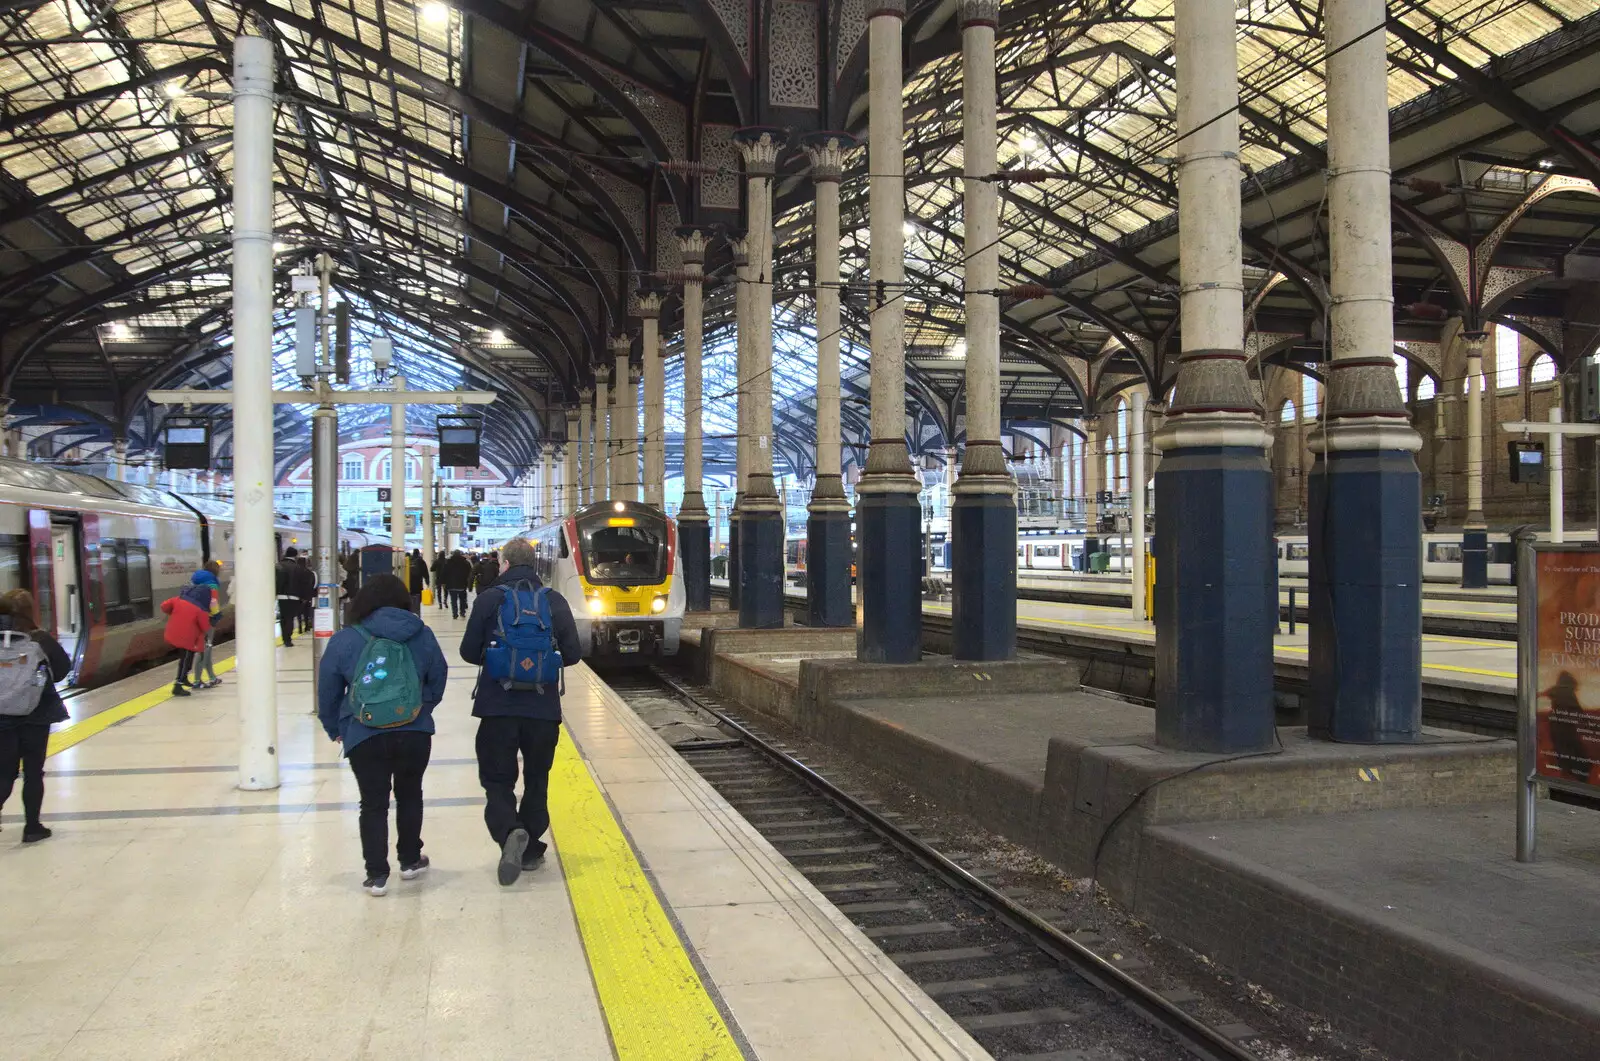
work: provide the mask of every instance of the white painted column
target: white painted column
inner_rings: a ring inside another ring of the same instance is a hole
[[[665,413],[665,376],[659,337],[659,320],[663,299],[654,291],[641,294],[638,301],[642,323],[641,354],[644,401],[643,462],[643,502],[664,509],[665,451],[664,417]]]
[[[840,216],[840,181],[847,154],[856,149],[856,140],[841,133],[818,134],[807,142],[815,198],[814,241],[816,269],[817,384],[816,399],[816,478],[812,500],[813,509],[848,510],[841,477],[841,403]]]
[[[679,232],[681,254],[685,272],[683,296],[684,359],[683,380],[684,440],[684,491],[679,519],[687,516],[704,520],[706,514],[703,492],[703,268],[706,245],[706,232],[696,229],[684,229]]]
[[[390,514],[391,546],[394,551],[393,561],[395,574],[405,580],[407,573],[406,567],[405,442],[406,436],[405,415],[406,405],[398,401],[391,405],[391,437],[390,448],[391,470],[391,499]],[[396,395],[402,395],[406,389],[406,382],[403,375],[396,374],[393,378],[393,388]]]
[[[747,393],[748,387],[751,332],[748,244],[746,236],[731,237],[729,242],[734,262],[735,284],[736,396],[736,433],[735,496],[730,512],[737,513],[747,486],[747,473],[750,454],[750,400]]]
[[[563,447],[564,459],[562,479],[562,488],[557,494],[560,514],[564,514],[576,510],[581,504],[578,486],[578,448],[574,441],[577,437],[579,410],[575,408],[569,408],[566,413],[566,440]]]
[[[1487,338],[1484,332],[1462,333],[1461,337],[1466,347],[1467,392],[1465,416],[1465,481],[1467,503],[1466,528],[1482,530],[1487,526],[1483,507],[1484,480],[1483,365],[1483,353]]]
[[[275,641],[276,614],[274,520],[274,426],[272,397],[273,233],[273,50],[269,40],[241,35],[234,42],[233,363],[235,570],[231,591],[235,606],[239,680],[251,695],[239,697],[240,744],[238,786],[245,790],[267,790],[279,787],[277,683]]]
[[[589,455],[591,466],[591,503],[600,503],[609,499],[610,493],[610,402],[607,379],[609,369],[603,366],[595,366],[594,427],[591,451]]]
[[[592,463],[590,456],[592,445],[593,391],[586,388],[581,391],[578,415],[578,433],[576,437],[577,489],[571,507],[576,508],[591,504],[592,490]]]
[[[434,475],[433,468],[434,456],[432,451],[424,449],[420,455],[421,499],[421,546],[425,563],[432,565],[435,555],[435,539],[433,521],[433,483]]]
[[[773,480],[774,465],[772,452],[773,276],[774,254],[773,242],[772,187],[777,157],[782,146],[781,131],[749,129],[736,134],[736,142],[743,155],[747,180],[748,230],[746,234],[748,319],[751,325],[747,356],[746,383],[742,397],[749,400],[750,412],[748,422],[750,460],[746,464],[745,509],[755,505],[768,512],[782,511]]]
[[[1548,451],[1550,455],[1549,473],[1550,543],[1564,543],[1564,436],[1558,432],[1552,432],[1549,437]],[[1554,425],[1562,422],[1562,411],[1559,403],[1548,411],[1548,421]]]
[[[632,500],[630,491],[637,474],[627,474],[628,439],[636,433],[636,417],[629,414],[627,404],[628,382],[630,373],[629,356],[631,343],[627,336],[619,335],[612,338],[613,368],[613,402],[610,420],[611,445],[610,468],[611,496],[615,499]]]
[[[1128,439],[1130,450],[1130,506],[1131,540],[1130,573],[1132,581],[1131,609],[1134,616],[1141,619],[1146,615],[1146,534],[1145,530],[1147,487],[1146,454],[1148,433],[1146,419],[1146,397],[1142,390],[1134,390],[1129,396]]]

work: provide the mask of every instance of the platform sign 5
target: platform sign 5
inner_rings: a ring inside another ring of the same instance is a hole
[[[1535,818],[1538,784],[1600,796],[1600,549],[1591,543],[1564,545],[1524,542],[1519,560],[1518,621],[1519,790],[1518,813],[1518,860],[1531,861],[1535,856]]]

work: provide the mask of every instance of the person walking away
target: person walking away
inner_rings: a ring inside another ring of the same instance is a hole
[[[496,552],[489,552],[478,559],[475,574],[477,585],[477,591],[480,595],[495,584],[500,576],[501,570]]]
[[[293,592],[299,604],[297,619],[298,632],[303,634],[312,631],[314,600],[317,588],[317,573],[309,567],[309,557],[302,555],[296,558],[296,567],[293,577]]]
[[[429,583],[429,573],[420,549],[414,549],[408,558],[408,588],[412,601],[412,611],[420,616],[423,591]]]
[[[439,584],[443,586],[450,599],[451,614],[453,619],[465,618],[468,614],[467,593],[474,577],[473,566],[460,550],[455,550],[444,563]]]
[[[204,587],[208,595],[207,612],[211,623],[206,631],[202,649],[193,659],[193,671],[190,683],[193,688],[213,688],[222,684],[214,668],[213,656],[216,627],[222,608],[220,584],[215,571],[220,571],[220,564],[213,559],[191,577],[191,585]],[[206,679],[203,674],[210,674]]]
[[[562,669],[581,660],[577,629],[565,599],[543,587],[534,570],[535,554],[530,543],[517,538],[506,545],[500,555],[498,580],[480,593],[474,605],[459,650],[464,661],[481,667],[473,693],[473,713],[479,720],[476,743],[480,782],[486,794],[485,822],[492,840],[502,850],[497,873],[500,885],[514,884],[521,872],[538,867],[548,847],[541,838],[550,825],[547,804],[548,777],[560,735]],[[519,752],[522,760],[523,795],[519,806],[515,795]]]
[[[0,680],[0,810],[11,796],[20,765],[23,778],[22,797],[24,812],[23,844],[49,839],[53,831],[41,823],[41,813],[44,790],[44,766],[48,751],[48,738],[52,725],[70,717],[54,684],[68,677],[72,662],[56,639],[36,626],[34,599],[26,589],[12,589],[0,597],[0,658],[17,666],[11,681]]]
[[[434,591],[434,603],[437,608],[442,609],[445,605],[445,595],[443,577],[443,570],[447,560],[447,553],[441,549],[436,555],[430,567],[430,574]]]
[[[180,594],[163,602],[161,609],[168,617],[164,633],[165,642],[180,650],[181,654],[172,690],[172,696],[189,696],[189,671],[195,655],[204,650],[206,634],[211,628],[209,588],[191,583]]]
[[[435,636],[410,609],[408,586],[393,574],[381,574],[367,581],[351,603],[349,624],[329,640],[319,667],[318,718],[330,739],[341,743],[360,791],[359,829],[366,876],[362,886],[371,896],[385,895],[390,874],[388,858],[388,808],[392,788],[396,804],[397,852],[402,880],[412,880],[430,868],[421,837],[424,809],[422,782],[430,758],[434,710],[446,691],[447,663]]]
[[[285,550],[283,557],[276,566],[275,577],[278,614],[282,642],[285,648],[293,648],[294,623],[299,609],[299,600],[295,593],[296,568],[295,559],[298,555],[298,550],[292,546]]]

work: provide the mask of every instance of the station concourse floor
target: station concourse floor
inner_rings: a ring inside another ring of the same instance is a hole
[[[0,924],[0,1057],[34,1059],[544,1058],[577,1061],[981,1059],[989,1056],[807,883],[585,666],[569,669],[562,746],[551,780],[552,850],[544,865],[505,889],[493,877],[498,854],[483,825],[469,704],[474,674],[455,654],[462,624],[423,609],[453,665],[426,779],[425,847],[433,868],[414,882],[392,875],[386,897],[363,893],[354,779],[311,715],[310,637],[277,652],[282,787],[270,793],[236,789],[238,678],[228,670],[222,687],[173,700],[168,666],[69,701],[75,717],[53,737],[44,813],[54,839],[22,847],[17,805],[9,803],[0,834],[0,888],[8,897]]]

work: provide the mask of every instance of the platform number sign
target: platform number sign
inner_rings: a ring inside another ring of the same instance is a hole
[[[381,487],[377,489],[378,501],[381,503],[387,503],[392,501],[392,488],[388,487]]]
[[[1103,490],[1096,493],[1096,503],[1099,505],[1108,505],[1113,503],[1114,492]]]
[[[481,487],[473,487],[471,490],[471,503],[476,504],[481,504],[486,498],[485,488]]]

